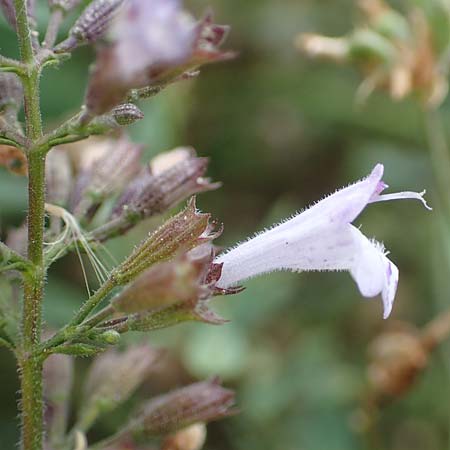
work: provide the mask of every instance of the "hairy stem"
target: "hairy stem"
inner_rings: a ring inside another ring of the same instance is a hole
[[[26,71],[21,76],[24,93],[24,103],[26,127],[26,134],[31,146],[27,147],[29,181],[28,192],[29,196],[28,205],[28,257],[32,265],[32,269],[24,278],[24,294],[22,314],[22,337],[19,355],[19,368],[21,376],[21,412],[22,426],[21,445],[23,450],[42,450],[43,420],[42,375],[42,363],[40,358],[35,355],[35,350],[41,339],[41,308],[44,286],[45,272],[43,262],[44,201],[45,193],[45,158],[39,148],[34,145],[42,137],[42,131],[39,96],[39,87],[40,67],[36,57],[32,42],[32,35],[29,23],[26,0],[14,0],[16,15],[18,41],[22,63],[26,66]]]

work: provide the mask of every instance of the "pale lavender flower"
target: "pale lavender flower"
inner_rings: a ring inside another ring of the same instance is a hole
[[[374,297],[381,294],[384,308],[384,318],[388,317],[391,311],[397,288],[399,272],[397,267],[386,257],[387,253],[381,244],[364,236],[359,229],[351,224],[369,203],[399,199],[418,199],[430,210],[423,197],[424,193],[404,192],[384,195],[380,194],[387,186],[382,180],[384,166],[378,163],[367,178],[340,190],[286,221],[248,240],[216,258],[214,262],[222,265],[222,272],[217,284],[217,288],[228,288],[257,275],[279,270],[304,271],[349,271],[364,297]]]
[[[138,74],[150,67],[174,65],[184,62],[191,54],[196,37],[196,23],[192,16],[183,11],[180,0],[129,0],[113,26],[112,34],[117,41],[116,53],[124,79],[132,79]]]

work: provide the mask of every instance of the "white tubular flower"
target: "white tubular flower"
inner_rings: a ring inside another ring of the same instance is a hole
[[[387,253],[381,244],[366,237],[351,224],[369,203],[399,199],[416,199],[421,201],[427,209],[430,209],[423,198],[424,193],[404,192],[384,195],[380,193],[388,186],[381,181],[384,169],[383,164],[378,164],[367,178],[340,190],[284,222],[240,244],[216,258],[214,262],[222,265],[222,272],[217,284],[217,288],[228,288],[257,275],[279,270],[304,271],[349,271],[364,297],[374,297],[381,294],[384,308],[383,318],[387,318],[391,311],[396,292],[399,274],[398,269],[387,257]]]

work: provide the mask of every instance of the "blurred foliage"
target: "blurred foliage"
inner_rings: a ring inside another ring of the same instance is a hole
[[[439,211],[428,215],[415,203],[373,205],[358,219],[366,233],[384,241],[401,272],[400,285],[392,319],[382,322],[380,301],[363,302],[348,273],[275,274],[246,283],[247,290],[235,297],[219,298],[214,306],[232,322],[219,328],[194,323],[143,337],[156,345],[170,349],[164,375],[151,377],[140,396],[168,389],[187,380],[217,374],[238,391],[238,399],[242,412],[238,417],[210,426],[206,449],[361,450],[430,450],[450,448],[450,348],[443,346],[408,395],[385,406],[378,415],[376,427],[367,427],[369,419],[363,410],[367,364],[367,346],[398,318],[421,326],[449,304],[449,278],[442,252],[450,243],[437,239]],[[360,79],[351,69],[306,60],[295,51],[292,42],[298,32],[312,31],[336,36],[349,30],[357,16],[350,0],[212,0],[218,21],[233,24],[229,47],[241,52],[235,61],[205,69],[198,79],[175,86],[142,106],[147,118],[130,128],[134,139],[147,145],[145,158],[178,145],[191,144],[202,155],[211,156],[211,177],[224,183],[223,189],[200,196],[198,206],[226,224],[220,243],[227,246],[301,209],[331,191],[367,174],[377,161],[385,163],[386,179],[392,190],[428,188],[432,200],[433,182],[420,109],[411,100],[394,104],[386,97],[377,93],[362,107],[355,107],[354,95]],[[47,70],[43,79],[42,100],[46,124],[56,124],[78,107],[84,88],[92,52],[84,48],[59,70]],[[45,306],[46,321],[55,327],[63,324],[85,297],[81,271],[76,257],[65,258],[52,270]],[[12,449],[17,436],[15,405],[17,388],[14,361],[3,351],[0,378],[0,449]],[[2,170],[0,174],[0,201],[2,232],[23,222],[26,205],[26,182]],[[155,225],[154,221],[109,246],[119,260],[143,234]],[[123,410],[105,418],[93,432],[102,437],[126,419]],[[14,55],[15,37],[2,21],[0,28],[0,50],[6,54]],[[87,365],[85,359],[77,362],[78,389]],[[40,23],[46,23],[46,1],[38,0]],[[203,0],[192,0],[190,4],[199,14],[208,4]],[[449,103],[443,105],[445,127],[450,123]]]

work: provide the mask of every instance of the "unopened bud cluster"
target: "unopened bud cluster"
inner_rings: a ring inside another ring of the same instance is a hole
[[[339,62],[350,62],[361,68],[366,77],[366,81],[361,87],[359,94],[362,100],[376,88],[387,89],[394,100],[400,100],[411,94],[416,94],[425,106],[433,108],[439,106],[447,94],[447,67],[440,62],[445,51],[450,42],[448,35],[446,45],[437,45],[438,39],[425,11],[418,7],[410,7],[409,14],[404,15],[392,8],[382,0],[359,0],[359,5],[364,17],[364,23],[346,36],[334,38],[313,34],[300,34],[296,41],[298,47],[307,54],[313,57],[323,57]],[[446,28],[450,25],[448,12],[443,4],[440,7],[437,3],[433,6],[442,8],[442,20],[447,21]]]

